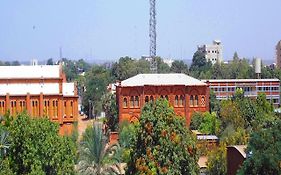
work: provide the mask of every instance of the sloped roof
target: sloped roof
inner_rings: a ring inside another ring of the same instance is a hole
[[[11,79],[32,78],[59,78],[60,74],[60,66],[58,65],[37,65],[35,66],[0,66],[0,79]]]
[[[199,80],[184,74],[180,74],[174,73],[171,74],[139,74],[135,76],[125,80],[121,82],[121,86],[124,87],[141,86],[150,85],[154,86],[175,85],[179,85],[192,86],[197,85],[201,86],[208,85]]]
[[[227,147],[236,149],[245,159],[246,157],[246,151],[247,145],[234,145],[230,146],[227,146]]]

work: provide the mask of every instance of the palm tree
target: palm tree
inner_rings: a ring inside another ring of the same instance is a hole
[[[87,129],[84,135],[81,143],[80,156],[80,160],[78,165],[78,169],[79,173],[84,174],[90,175],[92,174],[96,175],[119,174],[120,170],[119,165],[118,167],[119,162],[120,162],[118,158],[113,155],[117,154],[120,147],[117,145],[111,145],[111,146],[106,143],[106,138],[103,134],[102,132],[102,128],[100,123],[95,123],[97,124],[94,124],[93,128]]]
[[[8,132],[3,130],[2,128],[0,131],[0,160],[2,160],[6,154],[8,149],[9,149],[10,145],[8,141],[8,136],[9,136]]]

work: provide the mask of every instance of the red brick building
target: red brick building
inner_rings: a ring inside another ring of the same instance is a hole
[[[191,114],[195,111],[199,111],[204,112],[209,110],[209,90],[208,85],[194,78],[184,74],[140,74],[135,76],[121,82],[117,85],[116,92],[117,103],[119,112],[119,122],[126,120],[132,122],[139,119],[142,107],[149,101],[153,101],[159,98],[166,98],[174,109],[177,114],[185,117],[188,125],[190,124]]]
[[[20,112],[27,111],[32,117],[47,116],[52,121],[60,123],[60,134],[68,134],[72,132],[74,122],[77,121],[78,111],[78,97],[76,88],[74,83],[67,83],[61,66],[59,65],[49,66],[43,65],[41,66],[0,66],[0,115],[4,115],[9,110],[11,115],[15,115]]]

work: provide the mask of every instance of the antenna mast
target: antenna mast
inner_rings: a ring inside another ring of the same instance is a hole
[[[150,56],[151,60],[150,65],[150,69],[151,73],[157,73],[157,69],[156,52],[156,6],[156,0],[150,0],[150,19],[149,23],[150,25],[149,31],[150,43]]]

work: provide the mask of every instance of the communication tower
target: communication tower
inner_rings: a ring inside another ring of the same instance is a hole
[[[157,73],[157,69],[156,52],[156,6],[156,0],[150,0],[150,15],[149,28],[150,46],[150,69],[151,73]]]

